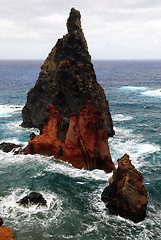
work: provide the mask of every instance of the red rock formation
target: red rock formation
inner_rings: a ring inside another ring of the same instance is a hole
[[[114,169],[113,175],[110,179],[110,183],[108,187],[105,188],[103,192],[101,197],[104,202],[109,209],[110,213],[124,217],[129,219],[135,222],[136,223],[144,220],[144,219],[146,215],[146,210],[148,201],[147,200],[147,191],[142,183],[143,179],[143,177],[141,173],[135,169],[136,168],[132,165],[128,155],[126,154],[120,159],[118,159],[118,167],[115,171]]]
[[[0,229],[0,240],[15,240],[15,237],[12,231],[11,229],[10,231],[10,229],[3,226],[1,226]]]
[[[64,134],[63,130],[63,123],[60,112],[53,106],[49,106],[50,114],[50,118],[47,125],[43,129],[43,133],[37,137],[35,134],[34,138],[30,139],[28,145],[23,152],[27,153],[34,154],[36,153],[49,156],[54,155],[56,159],[60,159],[66,161],[70,163],[75,167],[79,168],[83,168],[91,170],[96,168],[106,170],[104,171],[109,172],[114,169],[114,165],[111,159],[108,143],[108,136],[104,129],[104,121],[101,112],[93,107],[90,101],[88,101],[87,105],[85,105],[79,109],[80,113],[71,115],[68,129],[65,137],[60,134]]]

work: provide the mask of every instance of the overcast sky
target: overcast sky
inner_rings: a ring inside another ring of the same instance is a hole
[[[77,9],[81,12],[82,26],[88,45],[89,51],[93,59],[161,59],[161,0],[20,0],[0,0],[0,59],[45,59],[58,39],[67,33],[66,26],[66,22],[71,8],[73,7]]]

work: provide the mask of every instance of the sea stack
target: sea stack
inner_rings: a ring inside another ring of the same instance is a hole
[[[72,8],[67,23],[67,27],[68,33],[61,39],[59,39],[42,66],[38,79],[34,87],[28,92],[27,101],[22,111],[23,127],[35,127],[40,129],[40,136],[33,135],[24,151],[26,153],[34,154],[53,155],[58,159],[66,161],[79,168],[83,168],[91,170],[96,168],[105,170],[106,172],[110,172],[114,169],[114,165],[111,159],[108,143],[108,138],[114,135],[113,125],[108,105],[103,88],[99,84],[96,79],[95,71],[91,62],[91,57],[88,51],[87,43],[81,28],[80,12]]]
[[[110,179],[109,182],[110,180],[109,186],[106,187],[103,192],[101,197],[103,201],[109,209],[110,213],[124,217],[133,221],[136,223],[143,221],[146,216],[147,202],[148,204],[147,197],[147,191],[142,183],[143,179],[143,177],[141,173],[132,165],[128,155],[126,154],[120,159],[118,159],[118,168],[114,170],[113,175]]]

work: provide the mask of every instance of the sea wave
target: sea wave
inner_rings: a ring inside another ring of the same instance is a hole
[[[133,86],[124,86],[120,88],[119,89],[119,90],[128,91],[144,91],[148,89],[147,87],[143,87]]]
[[[161,98],[161,89],[151,89],[147,87],[142,87],[128,86],[124,86],[118,89],[121,91],[130,92],[138,92],[140,95],[148,97],[154,97]]]
[[[11,132],[12,135],[12,131],[14,133],[15,131],[19,133],[20,135],[24,133],[29,133],[34,132],[37,136],[40,132],[39,129],[35,128],[25,128],[21,127],[21,125],[22,121],[18,121],[14,122],[10,122],[3,125]]]
[[[117,114],[113,116],[112,117],[113,121],[126,121],[131,120],[134,118],[130,116],[126,116],[122,114]]]
[[[160,151],[161,149],[159,145],[153,143],[145,142],[145,141],[142,135],[136,134],[130,129],[129,129],[114,127],[116,135],[112,138],[109,139],[109,143],[111,151],[111,154],[114,160],[115,161],[126,153],[129,155],[136,168],[140,168],[144,163],[144,158],[150,154]]]
[[[0,143],[6,142],[7,143],[13,143],[18,145],[27,146],[25,144],[27,143],[21,144],[23,143],[16,138],[7,138],[2,140],[1,139]]]
[[[22,110],[23,106],[13,105],[0,105],[0,117],[2,118],[11,117],[13,114]]]
[[[161,98],[161,89],[156,89],[158,90],[150,90],[142,92],[141,91],[141,95],[149,97],[154,97]]]
[[[18,201],[30,193],[32,191],[29,189],[18,188],[16,189],[12,189],[10,190],[10,194],[5,196],[5,197],[1,196],[0,199],[1,204],[0,205],[0,212],[2,216],[5,216],[6,220],[7,218],[11,225],[12,224],[14,223],[14,229],[19,228],[17,229],[21,228],[24,223],[29,226],[29,225],[39,223],[37,224],[44,225],[45,223],[44,218],[48,223],[53,220],[53,218],[56,219],[60,214],[62,210],[62,202],[56,194],[52,192],[46,191],[39,191],[43,196],[47,202],[47,207],[43,207],[43,206],[39,207],[36,205],[32,205],[28,208],[24,208],[24,207],[18,205],[17,202]],[[51,209],[53,214],[52,218],[50,217],[52,216],[49,217]],[[43,218],[43,222],[42,219],[37,216],[41,214]],[[23,224],[22,221],[24,222]]]
[[[30,137],[30,133],[33,132],[37,135],[40,133],[39,129],[33,128],[25,128],[21,127],[21,125],[22,121],[9,121],[8,123],[2,124],[1,125],[1,129],[2,129],[4,133],[3,134],[3,140],[0,141],[1,142],[9,142],[24,146],[26,146]]]
[[[60,160],[56,160],[53,155],[49,157],[37,154],[33,155],[27,154],[29,155],[13,155],[13,153],[12,152],[8,153],[3,153],[5,152],[0,151],[0,161],[2,166],[16,166],[20,165],[27,165],[31,167],[34,165],[34,169],[35,167],[37,169],[36,173],[31,177],[35,179],[37,178],[44,175],[41,170],[42,169],[47,172],[62,174],[70,177],[75,179],[79,184],[84,184],[84,180],[89,179],[87,180],[106,181],[111,177],[112,173],[107,174],[102,170],[96,169],[91,171],[83,169],[78,169],[73,167],[72,165]],[[22,171],[23,166],[21,168]]]

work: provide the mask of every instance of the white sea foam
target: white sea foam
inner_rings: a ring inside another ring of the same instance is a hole
[[[12,105],[0,105],[0,117],[11,117],[13,114],[22,110],[22,106]]]
[[[47,202],[47,207],[39,207],[36,205],[31,205],[30,207],[26,208],[23,207],[18,205],[17,202],[31,192],[29,189],[25,189],[19,188],[17,189],[13,189],[10,194],[4,197],[0,197],[0,203],[1,201],[0,208],[0,214],[10,221],[15,223],[15,228],[22,224],[21,222],[24,218],[27,224],[31,224],[35,223],[39,221],[40,224],[46,224],[46,220],[45,222],[38,218],[35,216],[39,213],[42,213],[47,220],[48,223],[52,220],[57,218],[61,212],[62,210],[62,202],[55,193],[51,192],[39,191],[43,196]],[[50,216],[50,212],[52,208],[52,210],[53,216],[48,217],[48,213]]]
[[[142,92],[141,91],[141,95],[150,97],[154,97],[161,98],[161,89],[156,89],[158,90],[150,90]]]
[[[113,173],[107,174],[102,170],[100,170],[96,169],[92,171],[81,169],[74,168],[72,165],[59,160],[55,160],[54,157],[52,160],[51,158],[50,164],[47,165],[45,170],[48,171],[55,172],[70,176],[70,177],[75,178],[82,178],[82,182],[83,180],[83,178],[89,179],[100,180],[107,181],[105,180],[109,179],[112,174]],[[83,184],[83,181],[82,183],[79,184]]]
[[[31,132],[33,132],[37,135],[38,135],[40,131],[38,130],[40,129],[32,128],[25,128],[21,127],[21,125],[22,121],[19,121],[15,122],[11,122],[4,124],[1,125],[1,128],[5,129],[5,131],[10,132],[10,136],[14,135],[16,133],[17,138],[14,137],[6,138],[2,141],[0,142],[9,142],[24,146],[24,148],[27,144],[30,137],[29,137]],[[24,134],[28,135],[28,139],[27,137],[23,138],[23,135],[26,135]],[[21,139],[25,139],[27,141],[19,140]]]
[[[22,145],[20,144],[23,143],[16,138],[7,138],[4,140],[0,141],[0,143],[4,142],[9,143],[13,143],[18,145]]]
[[[133,92],[138,91],[142,96],[153,97],[161,98],[161,89],[151,89],[147,87],[140,87],[128,86],[124,86],[120,88],[119,89],[119,90],[124,91],[129,91]]]
[[[8,130],[13,131],[20,132],[18,133],[29,132],[29,133],[34,132],[35,134],[39,134],[40,130],[39,132],[39,129],[35,128],[25,128],[21,127],[21,125],[22,121],[18,121],[14,122],[10,122],[4,125],[6,126]]]
[[[134,118],[130,116],[126,116],[122,114],[117,114],[113,116],[112,117],[113,121],[128,121],[133,119]]]
[[[14,166],[14,164],[25,164],[27,163],[30,167],[34,166],[34,168],[37,168],[43,166],[43,170],[48,171],[46,172],[58,173],[66,175],[76,179],[78,178],[79,180],[77,181],[81,184],[85,184],[83,179],[103,181],[107,181],[111,177],[112,173],[107,174],[102,170],[96,169],[92,171],[81,169],[74,168],[72,165],[67,163],[60,160],[56,160],[53,156],[49,157],[36,154],[34,155],[29,155],[31,154],[25,155],[15,155],[14,156],[12,152],[6,153],[0,151],[0,159],[1,165],[7,166],[10,165]],[[31,177],[36,178],[40,176],[43,176],[41,172],[37,172]],[[83,178],[81,182],[80,178]]]
[[[128,91],[144,91],[148,89],[147,87],[143,87],[131,86],[124,86],[118,89],[121,89],[119,90]]]
[[[117,128],[116,126],[115,131],[116,135],[112,138],[109,139],[109,141],[111,152],[113,159],[113,160],[121,157],[126,153],[129,155],[136,168],[137,168],[141,167],[143,163],[143,159],[150,154],[157,152],[161,150],[159,145],[149,143],[144,141],[143,137],[141,135],[137,135],[131,130],[126,129],[122,128]]]

